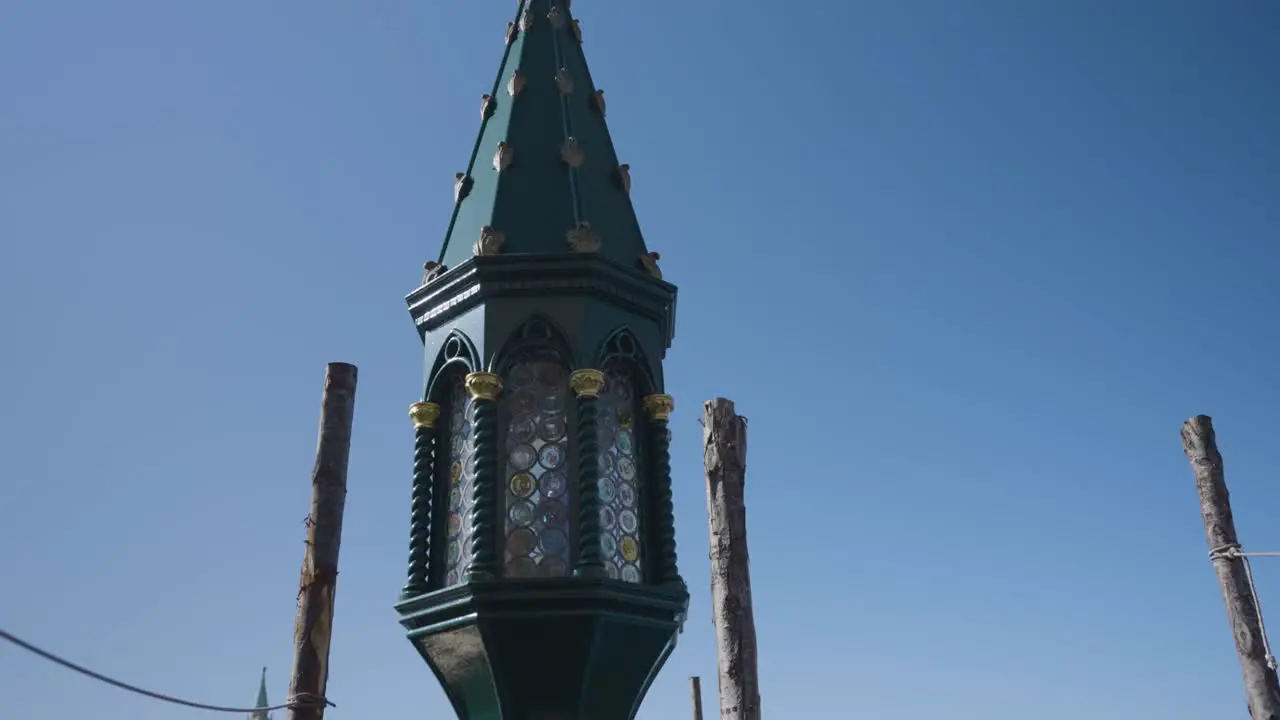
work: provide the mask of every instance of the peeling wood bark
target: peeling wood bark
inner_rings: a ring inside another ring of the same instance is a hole
[[[713,612],[718,650],[720,717],[735,720],[760,720],[760,696],[758,684],[757,651],[750,583],[745,501],[745,477],[747,444],[746,419],[737,415],[732,400],[717,398],[704,403],[704,460],[708,505]]]
[[[326,370],[316,461],[312,475],[312,498],[300,584],[294,639],[295,653],[289,700],[301,703],[289,710],[289,720],[322,720],[325,706],[314,701],[325,697],[341,535],[347,488],[347,473],[354,413],[357,367],[344,363],[330,363]]]
[[[1259,608],[1250,587],[1243,557],[1229,555],[1225,551],[1239,546],[1224,475],[1223,460],[1217,447],[1215,434],[1210,416],[1200,415],[1185,421],[1181,431],[1183,450],[1191,464],[1199,496],[1202,516],[1213,565],[1221,586],[1231,628],[1243,674],[1249,710],[1252,720],[1280,720],[1280,687],[1275,669],[1269,668]]]

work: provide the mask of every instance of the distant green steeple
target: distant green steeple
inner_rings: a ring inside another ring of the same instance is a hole
[[[266,674],[267,668],[263,666],[255,708],[260,708],[249,715],[249,720],[270,720],[270,714],[264,709],[270,707],[268,699],[266,681]]]
[[[520,0],[514,21],[507,26],[505,53],[493,88],[480,99],[482,126],[466,172],[455,177],[455,207],[438,262],[452,269],[476,254],[546,254],[588,251],[630,268],[645,269],[646,247],[629,197],[630,183],[629,167],[619,161],[606,126],[604,93],[593,84],[583,51],[581,26],[570,14],[568,0]]]

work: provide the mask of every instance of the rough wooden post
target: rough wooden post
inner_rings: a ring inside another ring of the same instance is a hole
[[[1181,432],[1183,449],[1192,466],[1200,501],[1201,511],[1211,558],[1223,592],[1227,613],[1243,673],[1249,710],[1253,720],[1280,720],[1280,686],[1264,633],[1261,616],[1246,563],[1248,559],[1241,555],[1224,476],[1223,459],[1217,447],[1215,434],[1210,416],[1198,415],[1184,422]]]
[[[703,720],[702,696],[701,692],[700,677],[694,676],[690,678],[693,720]]]
[[[720,717],[735,720],[759,720],[761,714],[757,669],[757,647],[751,596],[744,495],[747,446],[746,419],[737,415],[732,401],[718,397],[704,403],[704,460],[708,505],[713,614],[716,630],[718,652]]]
[[[323,715],[337,577],[357,379],[357,367],[344,363],[329,363],[326,370],[316,461],[313,469],[311,510],[307,522],[307,537],[302,568],[295,628],[295,653],[289,701],[292,705],[289,712],[289,720],[320,720]]]

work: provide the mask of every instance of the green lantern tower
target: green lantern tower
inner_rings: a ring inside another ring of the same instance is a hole
[[[620,163],[607,129],[605,95],[592,81],[583,52],[583,31],[566,0],[521,0],[507,32],[498,78],[480,101],[481,128],[466,171],[455,176],[453,213],[438,260],[426,264],[422,284],[406,298],[425,349],[424,395],[410,410],[415,436],[408,578],[396,608],[407,635],[443,686],[459,718],[466,720],[629,720],[675,644],[687,611],[688,591],[677,569],[667,427],[674,401],[665,393],[661,363],[673,337],[676,288],[663,280],[631,206],[629,165]]]

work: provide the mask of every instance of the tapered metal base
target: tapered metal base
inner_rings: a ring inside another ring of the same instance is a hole
[[[396,607],[407,634],[443,686],[460,720],[632,720],[652,681],[674,648],[688,609],[687,589],[643,586],[611,580],[566,578],[475,582],[401,601]]]

